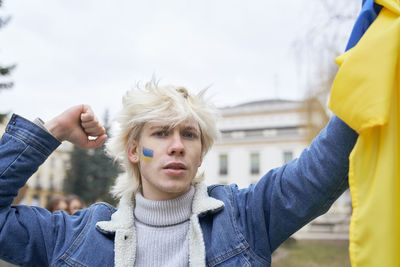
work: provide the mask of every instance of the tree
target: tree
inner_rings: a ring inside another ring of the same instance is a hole
[[[7,79],[11,72],[16,66],[14,63],[14,65],[4,66],[0,62],[0,92],[5,89],[9,89],[13,87],[14,83],[10,81]],[[5,17],[0,17],[0,29],[4,27],[10,20],[11,19],[10,15]],[[6,118],[8,114],[0,113],[0,123],[2,123],[5,118]],[[0,0],[0,9],[2,6],[3,2],[4,1]],[[3,78],[7,78],[5,82],[3,82]]]
[[[294,42],[294,51],[300,67],[298,71],[305,79],[305,89],[304,105],[308,132],[307,139],[311,142],[314,138],[326,124],[328,122],[330,114],[326,107],[330,89],[338,68],[333,59],[343,53],[344,49],[344,45],[347,41],[353,23],[356,18],[360,3],[356,1],[320,0],[315,0],[314,5],[310,5],[310,21],[311,25],[303,36]]]
[[[11,71],[17,66],[15,64],[13,65],[6,66],[0,63],[0,78],[6,78],[10,75]],[[4,81],[0,81],[0,91],[5,89],[9,89],[13,87],[14,83],[11,81],[8,80]],[[10,16],[5,16],[7,17],[0,17],[0,29],[4,27],[9,22],[11,18]],[[0,9],[2,6],[3,2],[4,1],[0,0]]]
[[[70,157],[70,167],[67,173],[64,183],[64,189],[66,193],[77,195],[83,199],[86,203],[90,204],[99,201],[104,201],[113,204],[117,203],[109,193],[110,188],[119,172],[118,168],[112,159],[107,156],[104,149],[104,144],[102,147],[89,150],[82,150],[75,146],[72,151]],[[104,117],[104,126],[108,133],[110,128],[108,111],[106,111]]]

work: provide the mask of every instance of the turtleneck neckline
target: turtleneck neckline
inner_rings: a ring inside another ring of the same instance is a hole
[[[135,219],[144,224],[151,226],[160,227],[176,225],[189,220],[192,210],[192,203],[195,191],[194,186],[191,186],[190,190],[185,194],[174,199],[162,201],[157,201],[151,200],[144,198],[140,191],[135,196],[136,203],[134,213]]]

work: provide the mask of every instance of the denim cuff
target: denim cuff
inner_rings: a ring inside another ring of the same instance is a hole
[[[34,123],[14,113],[6,127],[5,132],[18,138],[22,141],[40,151],[45,155],[48,156],[62,143],[59,141],[50,133]]]

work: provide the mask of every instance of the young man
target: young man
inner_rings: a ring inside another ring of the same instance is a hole
[[[107,144],[107,149],[122,165],[124,172],[117,180],[112,193],[121,200],[118,209],[104,203],[98,203],[71,216],[61,212],[51,213],[38,207],[10,206],[13,198],[29,177],[62,141],[69,141],[83,148],[93,148],[101,145],[106,139],[104,128],[99,124],[90,108],[84,105],[74,107],[44,124],[37,120],[32,123],[16,115],[12,116],[0,144],[0,258],[19,265],[40,266],[244,266],[270,266],[272,252],[293,233],[317,216],[327,211],[336,198],[347,188],[348,157],[357,139],[357,134],[334,115],[327,126],[299,158],[264,175],[257,184],[240,190],[234,185],[215,185],[207,187],[202,181],[202,175],[197,172],[204,156],[211,147],[217,134],[214,108],[205,101],[202,93],[193,96],[184,89],[171,86],[162,87],[150,82],[143,88],[129,91],[123,99],[123,107],[117,118],[118,128]],[[94,141],[89,136],[98,137]]]

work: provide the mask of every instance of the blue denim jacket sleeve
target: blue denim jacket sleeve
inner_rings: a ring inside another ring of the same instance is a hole
[[[309,147],[303,151],[300,157],[281,167],[270,171],[256,184],[241,190],[233,188],[237,212],[236,217],[239,227],[243,232],[252,247],[258,255],[267,255],[271,253],[292,234],[316,217],[327,211],[332,204],[348,187],[348,176],[349,156],[356,142],[358,136],[356,132],[349,127],[335,115],[328,124],[314,140]]]
[[[57,215],[53,215],[46,210],[38,207],[16,206],[10,206],[20,187],[24,185],[28,179],[46,159],[50,154],[61,143],[48,133],[32,123],[14,114],[6,127],[6,130],[0,142],[0,258],[18,265],[43,266],[49,265],[48,260],[54,248],[53,235],[48,233],[53,233],[56,228],[54,227],[57,217],[62,217],[61,212]]]

